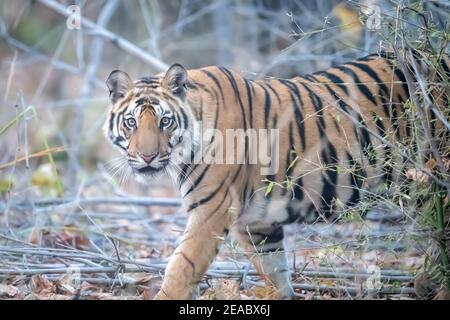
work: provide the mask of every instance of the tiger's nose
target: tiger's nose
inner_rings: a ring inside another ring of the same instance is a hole
[[[157,152],[155,152],[151,154],[146,154],[140,153],[138,152],[139,157],[143,160],[148,164],[149,164],[156,158],[159,153]]]

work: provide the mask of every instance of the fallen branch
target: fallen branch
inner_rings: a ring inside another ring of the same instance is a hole
[[[26,275],[49,274],[63,274],[68,273],[69,268],[74,268],[74,266],[69,267],[45,268],[32,268],[22,269],[16,268],[4,269],[0,269],[0,275]],[[299,274],[310,277],[319,278],[341,278],[350,279],[355,278],[366,279],[374,275],[362,272],[350,273],[326,272],[318,270],[313,271],[304,271]],[[243,275],[252,276],[257,276],[258,274],[255,269],[251,268],[248,272],[243,269],[217,269],[213,267],[208,270],[206,275],[209,277],[242,277]],[[133,273],[142,272],[155,273],[159,274],[165,270],[166,264],[153,264],[149,267],[141,266],[127,266],[121,271],[124,273]],[[84,274],[108,273],[117,272],[118,268],[113,266],[97,267],[93,267],[75,266],[77,272]],[[401,281],[408,282],[414,279],[413,275],[405,274],[392,276],[388,275],[380,275],[380,280],[391,281]],[[300,275],[293,272],[292,275]]]
[[[294,283],[293,286],[294,289],[309,291],[316,291],[322,293],[324,292],[336,294],[341,294],[346,293],[352,296],[373,295],[396,295],[400,294],[409,295],[415,295],[415,291],[414,288],[405,287],[397,288],[391,288],[369,289],[361,289],[352,287],[336,286],[318,285],[306,284],[302,284]],[[264,287],[266,286],[264,282],[248,281],[252,285],[260,287]]]
[[[30,203],[31,203],[39,207],[51,206],[66,205],[113,205],[126,206],[130,205],[141,206],[150,206],[173,207],[177,207],[181,206],[181,199],[173,198],[160,198],[138,197],[129,197],[125,198],[117,197],[94,197],[90,198],[81,198],[77,199],[73,198],[55,198],[38,200],[31,202],[21,202],[13,205],[19,208],[24,207],[29,207]],[[0,212],[3,205],[0,201]]]

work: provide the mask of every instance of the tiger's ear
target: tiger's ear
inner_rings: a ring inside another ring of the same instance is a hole
[[[184,98],[187,88],[187,71],[182,65],[178,64],[173,64],[166,73],[162,82],[162,86],[171,92],[172,94],[181,98]]]
[[[113,104],[117,102],[120,98],[124,97],[128,90],[130,90],[133,86],[133,82],[129,75],[125,72],[120,70],[113,70],[110,74],[106,82],[108,88],[110,92],[110,99]]]

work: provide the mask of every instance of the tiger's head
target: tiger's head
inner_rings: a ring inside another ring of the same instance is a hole
[[[107,137],[121,151],[134,174],[139,177],[150,176],[162,171],[173,163],[177,149],[184,149],[183,138],[193,118],[187,100],[188,80],[187,71],[180,64],[173,64],[164,75],[143,78],[133,81],[127,73],[119,70],[113,70],[106,81],[110,94],[111,108],[104,126],[104,131]]]

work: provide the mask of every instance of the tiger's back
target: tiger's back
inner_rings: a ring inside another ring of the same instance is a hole
[[[315,221],[318,216],[327,217],[339,206],[352,206],[361,199],[363,190],[373,191],[385,188],[397,177],[391,165],[386,165],[386,160],[393,156],[391,150],[377,136],[392,142],[408,136],[403,106],[408,96],[405,80],[401,73],[386,59],[374,55],[306,77],[297,77],[289,80],[275,79],[250,81],[222,68],[212,67],[198,70],[192,75],[193,79],[201,78],[204,85],[218,94],[220,104],[204,104],[201,109],[210,108],[209,112],[220,118],[216,123],[203,124],[218,128],[222,132],[231,128],[278,130],[280,145],[276,161],[278,169],[274,174],[262,176],[260,165],[243,164],[242,175],[237,183],[244,211],[251,212],[249,220],[254,219],[259,221],[267,219],[268,224],[298,221]],[[215,165],[215,175],[210,177],[216,181],[218,171],[230,171],[230,165]],[[195,186],[200,188],[211,183],[203,179]],[[244,152],[254,151],[249,147]]]

